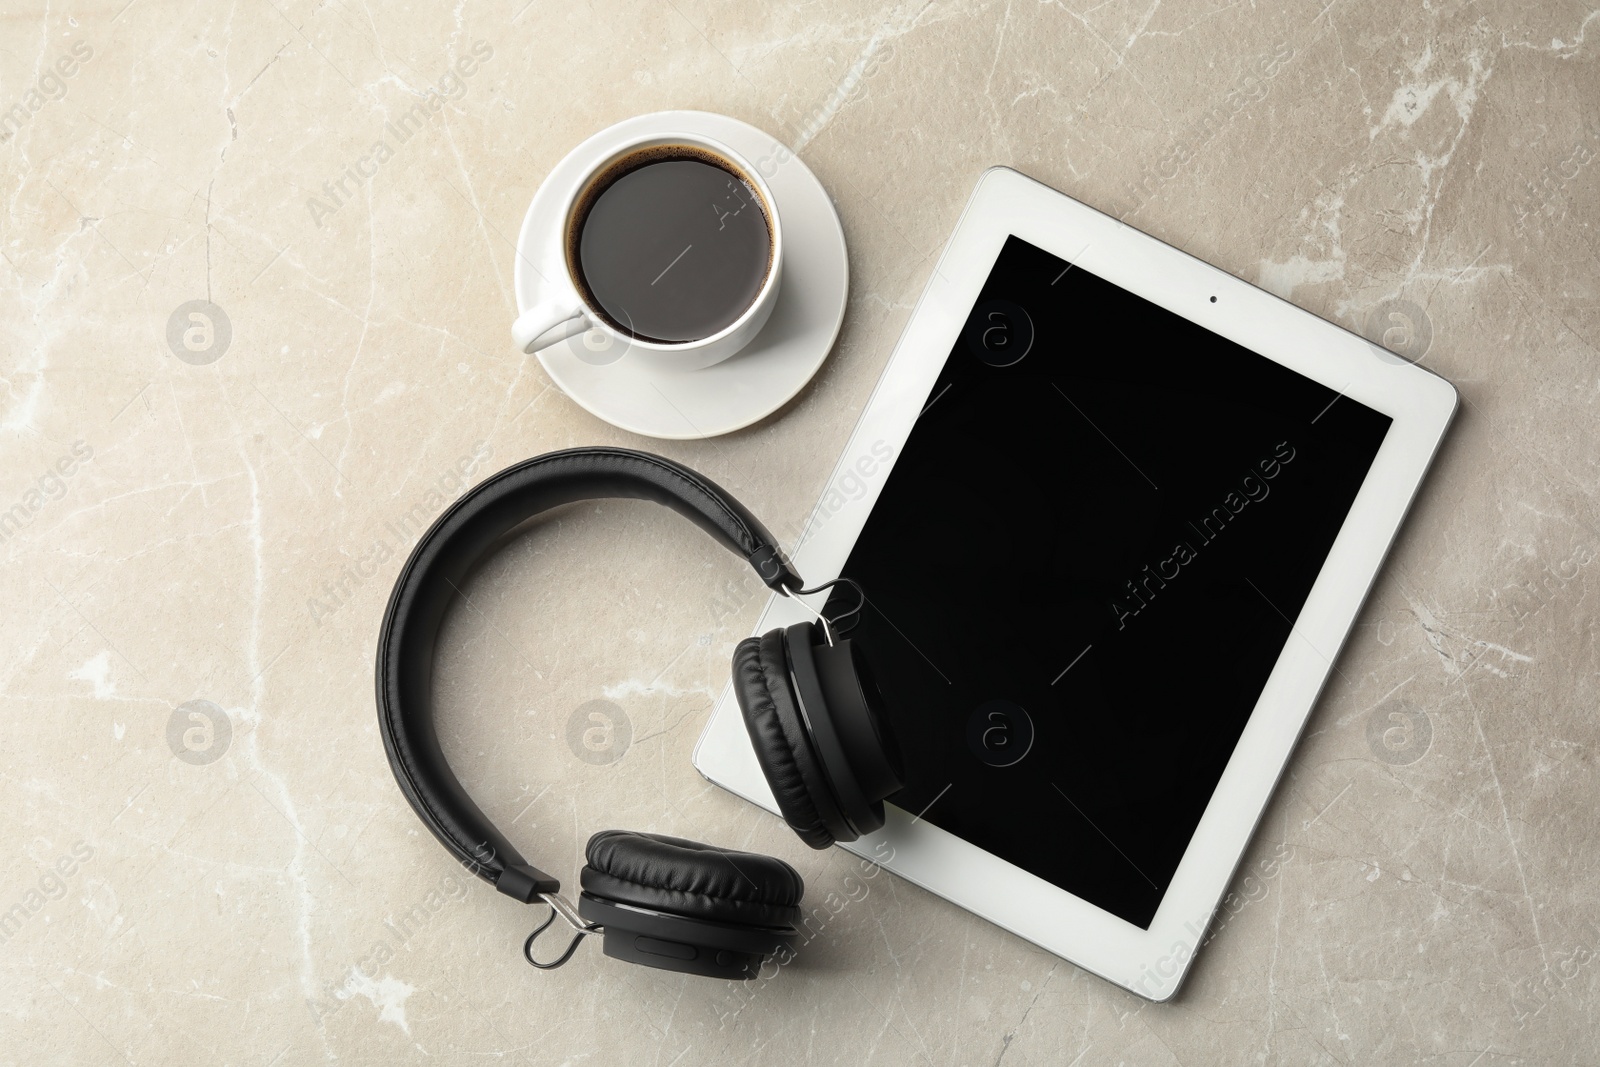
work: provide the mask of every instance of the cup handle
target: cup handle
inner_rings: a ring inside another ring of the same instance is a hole
[[[512,327],[513,338],[517,348],[526,354],[530,354],[584,331],[590,327],[587,315],[571,296],[558,296],[540,300],[517,318]]]

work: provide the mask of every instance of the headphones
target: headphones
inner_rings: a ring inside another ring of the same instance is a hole
[[[401,570],[383,618],[376,654],[376,699],[379,725],[389,763],[403,795],[437,840],[468,869],[516,901],[548,903],[552,914],[526,939],[523,956],[538,969],[552,969],[568,962],[585,934],[602,933],[604,955],[648,966],[717,978],[752,978],[766,955],[787,949],[797,934],[804,883],[796,870],[783,860],[658,834],[606,829],[589,838],[577,907],[560,895],[560,881],[527,862],[467,794],[443,757],[434,721],[431,688],[435,643],[442,619],[465,577],[505,535],[534,517],[567,503],[604,498],[643,498],[670,507],[748,561],[766,585],[786,598],[818,592],[835,582],[807,590],[770,533],[747,509],[709,479],[666,458],[629,449],[594,447],[553,452],[512,465],[477,485],[446,510],[423,535]],[[904,784],[899,750],[864,656],[818,617],[742,641],[733,653],[732,684],[757,759],[786,823],[816,850],[874,832],[884,824],[883,800]],[[559,915],[576,931],[561,958],[543,964],[532,957],[533,942]]]

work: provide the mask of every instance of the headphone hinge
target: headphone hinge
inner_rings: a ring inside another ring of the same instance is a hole
[[[495,881],[496,890],[523,903],[531,903],[544,895],[558,893],[561,885],[557,879],[525,863],[506,865]]]
[[[761,545],[746,558],[765,584],[776,592],[786,595],[785,586],[801,587],[803,583],[782,549],[775,545]]]

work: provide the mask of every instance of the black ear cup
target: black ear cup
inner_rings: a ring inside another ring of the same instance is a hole
[[[876,686],[861,651],[846,639],[829,644],[812,623],[790,625],[783,633],[785,657],[801,717],[819,756],[823,775],[853,832],[849,837],[839,836],[839,840],[852,840],[880,829],[884,822],[883,800],[903,787],[903,776],[898,744],[883,713]]]
[[[812,848],[824,848],[836,841],[852,841],[883,826],[883,799],[901,788],[903,780],[898,749],[864,658],[847,640],[828,645],[813,624],[802,623],[741,642],[734,655],[734,687],[757,758],[787,824]]]
[[[828,847],[838,838],[851,839],[849,828],[822,777],[817,756],[804,728],[788,680],[782,631],[774,630],[760,637],[746,638],[736,648],[733,660],[732,683],[756,757],[785,821],[807,845],[818,850]]]
[[[731,979],[754,977],[763,957],[777,950],[796,936],[804,883],[791,865],[772,857],[720,848],[665,835],[613,830],[594,834],[587,846],[578,911],[586,919],[604,925],[603,948],[607,956],[663,969]]]

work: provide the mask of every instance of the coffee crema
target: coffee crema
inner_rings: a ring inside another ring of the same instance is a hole
[[[670,344],[696,341],[715,335],[735,323],[758,298],[773,267],[774,245],[767,204],[734,163],[705,148],[682,143],[637,149],[611,164],[590,181],[571,213],[566,236],[566,258],[585,302],[616,330],[641,340]]]

